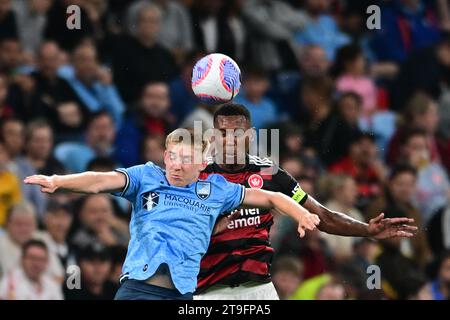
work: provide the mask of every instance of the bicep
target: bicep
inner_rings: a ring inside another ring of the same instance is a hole
[[[246,190],[245,188],[245,196],[242,204],[243,204],[244,207],[252,207],[267,208],[271,208],[272,206],[271,197],[271,193],[260,189],[251,189],[247,188]]]
[[[120,192],[124,190],[128,182],[128,178],[127,177],[124,173],[117,171],[112,171],[110,172],[106,172],[98,173],[99,177],[99,181],[100,185],[99,188],[101,192]]]

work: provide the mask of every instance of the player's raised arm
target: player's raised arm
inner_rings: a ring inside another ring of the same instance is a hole
[[[314,230],[320,221],[319,217],[300,206],[291,198],[279,192],[271,192],[259,189],[245,189],[245,197],[242,203],[246,206],[270,208],[268,209],[274,209],[291,217],[298,222],[298,232],[302,238],[305,234],[305,229]]]
[[[41,191],[47,193],[52,193],[59,189],[62,189],[82,193],[94,193],[107,192],[120,191],[126,186],[126,178],[124,174],[115,171],[107,172],[97,172],[90,171],[82,173],[65,175],[54,175],[50,176],[40,175],[35,175],[27,177],[23,180],[27,184],[41,185]]]

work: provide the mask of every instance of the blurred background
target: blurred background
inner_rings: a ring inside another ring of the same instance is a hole
[[[50,196],[41,194],[39,188],[22,185],[23,177],[37,173],[49,175],[80,172],[87,170],[106,171],[150,161],[162,165],[165,135],[178,126],[190,126],[194,120],[201,119],[205,128],[211,127],[214,108],[201,106],[191,91],[191,69],[199,58],[210,52],[224,53],[236,60],[242,70],[243,86],[235,101],[249,107],[255,128],[280,128],[280,165],[298,180],[304,190],[332,209],[347,213],[356,219],[367,221],[383,211],[387,217],[412,217],[421,229],[415,238],[376,242],[366,239],[332,236],[316,230],[300,241],[291,220],[277,217],[271,229],[271,241],[277,253],[271,267],[273,280],[281,299],[429,299],[442,300],[450,298],[450,116],[450,5],[448,1],[404,0],[379,1],[347,0],[0,0],[0,299],[112,299],[116,291],[129,237],[128,226],[130,208],[127,202],[105,194],[85,196],[60,192]],[[68,30],[66,8],[72,3],[81,7],[81,29]],[[68,290],[66,267],[77,264],[81,271],[81,290]],[[377,264],[381,271],[381,289],[367,289],[367,266]],[[379,5],[381,29],[368,30],[366,8],[373,4]],[[45,276],[45,285],[32,292],[27,287],[33,280]]]

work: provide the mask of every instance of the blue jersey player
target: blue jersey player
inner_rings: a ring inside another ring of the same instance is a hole
[[[290,198],[280,193],[275,193],[257,189],[246,189],[241,185],[228,182],[221,175],[211,175],[205,180],[199,180],[199,175],[206,165],[205,161],[208,142],[201,137],[196,137],[191,130],[178,129],[167,136],[164,157],[166,171],[150,162],[145,164],[109,172],[86,172],[77,174],[48,176],[38,175],[27,177],[24,183],[40,185],[42,192],[52,193],[58,189],[62,189],[85,193],[111,192],[127,199],[132,203],[133,210],[130,225],[131,237],[121,279],[121,285],[115,299],[191,299],[196,287],[201,258],[207,250],[216,220],[220,214],[230,212],[242,205],[267,208],[273,208],[290,216],[298,222],[300,236],[304,235],[305,229],[313,230],[319,222],[318,216],[310,213]]]

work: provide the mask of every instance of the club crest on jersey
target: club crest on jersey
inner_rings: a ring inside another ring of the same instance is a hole
[[[207,199],[210,195],[211,190],[211,186],[210,182],[200,181],[198,181],[196,185],[196,193],[198,197],[202,200],[203,200]]]
[[[252,174],[248,179],[248,183],[251,188],[259,189],[262,188],[264,181],[262,177],[260,175],[256,174]]]
[[[149,211],[151,210],[158,205],[159,199],[159,194],[155,192],[147,192],[142,195],[142,206],[145,210]]]

